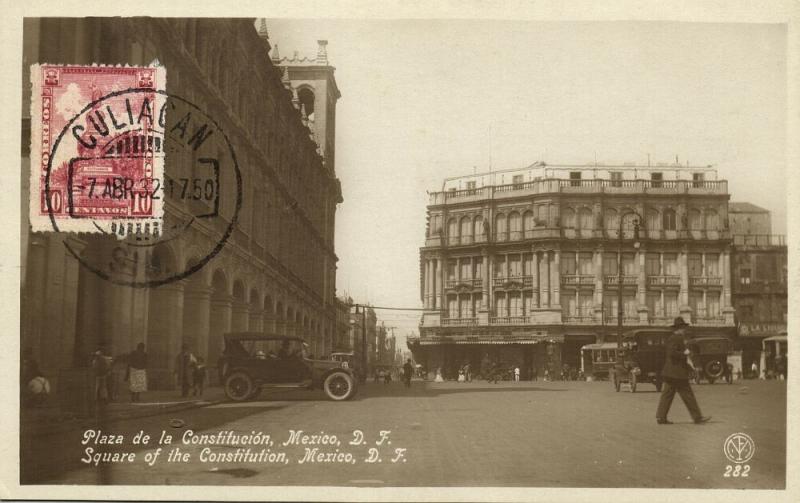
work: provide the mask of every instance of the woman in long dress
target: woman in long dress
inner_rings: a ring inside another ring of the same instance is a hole
[[[128,367],[129,387],[131,394],[131,402],[140,402],[140,393],[147,391],[147,375],[146,371],[147,363],[147,356],[144,343],[139,343],[135,351],[130,354],[128,362]]]

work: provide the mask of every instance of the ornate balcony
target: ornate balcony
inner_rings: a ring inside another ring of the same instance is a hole
[[[595,275],[584,275],[566,274],[561,276],[561,281],[563,285],[568,286],[594,286],[595,279]]]
[[[445,289],[481,289],[483,280],[480,278],[463,278],[459,279],[447,279],[445,283]]]
[[[582,324],[586,325],[595,324],[595,319],[593,314],[577,314],[574,313],[570,314],[566,314],[562,315],[562,319],[564,323],[571,324]]]
[[[680,286],[680,276],[676,275],[659,275],[657,276],[647,276],[647,282],[648,286]]]
[[[618,275],[604,275],[604,281],[605,285],[611,286],[615,286],[620,284],[619,277]],[[622,280],[622,285],[629,285],[633,286],[637,285],[637,277],[629,275],[623,275]]]
[[[503,289],[509,289],[532,288],[533,282],[532,276],[512,276],[508,277],[497,277],[493,278],[492,283],[493,287]]]
[[[722,277],[704,277],[689,277],[689,283],[691,287],[722,287]]]
[[[530,317],[526,316],[496,316],[494,317],[490,317],[490,324],[497,325],[524,325],[530,323]]]
[[[477,317],[471,317],[467,318],[441,318],[441,326],[472,326],[477,325],[478,321]]]

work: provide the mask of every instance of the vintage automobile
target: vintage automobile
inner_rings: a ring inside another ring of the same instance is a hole
[[[296,337],[248,332],[230,333],[224,335],[225,349],[219,363],[225,393],[228,398],[235,401],[244,401],[256,398],[263,388],[295,388],[322,389],[330,400],[340,401],[352,398],[357,391],[357,382],[351,370],[339,362],[327,360],[312,360],[307,357],[307,345],[302,338]]]
[[[690,359],[694,368],[694,379],[697,384],[704,378],[712,385],[717,379],[728,378],[730,383],[732,379],[728,366],[727,357],[732,349],[732,343],[730,339],[726,337],[714,336],[693,338],[687,343],[687,347],[690,351]]]
[[[624,345],[630,349],[622,366],[616,365],[610,374],[613,386],[619,391],[620,385],[627,381],[630,385],[630,391],[635,392],[637,383],[647,382],[654,384],[658,392],[662,390],[662,381],[661,374],[665,359],[665,344],[671,333],[670,329],[647,328],[633,330],[624,334]]]

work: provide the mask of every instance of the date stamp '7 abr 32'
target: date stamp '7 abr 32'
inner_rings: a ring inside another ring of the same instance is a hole
[[[166,98],[155,90],[166,88],[166,69],[161,66],[146,67],[45,65],[33,65],[31,70],[32,90],[31,198],[30,205],[31,224],[34,231],[100,232],[113,233],[113,229],[133,223],[157,230],[163,217],[163,199],[157,194],[163,183],[164,164],[163,131],[166,109]]]

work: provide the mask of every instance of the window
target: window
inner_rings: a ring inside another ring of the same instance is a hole
[[[522,300],[520,292],[513,292],[509,294],[509,316],[523,316],[523,307]]]
[[[473,316],[472,314],[473,318],[477,312],[481,309],[482,298],[482,294],[474,294],[472,297],[472,310]]]
[[[702,256],[696,253],[692,253],[688,255],[688,273],[690,277],[699,277],[703,275],[702,264]]]
[[[580,186],[581,184],[581,172],[571,172],[569,173],[570,181],[570,185],[573,186]]]
[[[706,254],[706,264],[705,276],[714,277],[720,277],[719,258],[719,254]]]
[[[623,276],[636,276],[635,254],[631,253],[622,253],[622,258]]]
[[[507,308],[506,299],[504,294],[498,293],[495,300],[495,316],[507,316]]]
[[[669,276],[676,276],[680,275],[678,265],[677,254],[673,253],[664,253],[663,256],[663,274]]]
[[[566,208],[562,214],[562,226],[567,229],[576,228],[576,214],[572,208]]]
[[[593,313],[593,293],[586,291],[581,291],[579,295],[579,299],[578,314],[585,316],[591,316]]]
[[[579,253],[579,274],[584,275],[593,275],[593,263],[592,265],[593,253]]]
[[[458,307],[457,298],[454,296],[448,296],[448,317],[452,319],[458,318]]]
[[[506,240],[506,217],[501,213],[496,216],[495,221],[495,234],[498,240]]]
[[[461,278],[466,280],[471,279],[471,264],[469,259],[463,259],[460,263],[461,274]]]
[[[703,187],[704,177],[704,173],[693,173],[693,182],[692,186],[695,188],[699,188]]]
[[[594,225],[593,218],[593,214],[591,210],[587,208],[581,208],[578,213],[579,217],[578,220],[579,220],[578,224],[580,229],[589,230],[593,229]]]
[[[689,226],[691,230],[702,230],[703,226],[703,220],[702,213],[698,210],[692,208],[689,212]]]
[[[660,255],[657,253],[647,253],[645,263],[646,276],[661,276],[661,270]]]
[[[509,257],[509,276],[522,276],[522,267],[521,256],[516,255]]]
[[[720,315],[720,292],[709,291],[707,294],[707,316],[710,318],[718,318]]]
[[[452,218],[448,220],[448,236],[452,243],[454,239],[456,239],[458,235],[458,224],[456,218]]]
[[[473,278],[478,279],[483,279],[483,269],[482,258],[474,258],[473,261]]]
[[[563,313],[568,316],[575,316],[577,313],[577,307],[576,298],[572,295],[568,295],[562,301],[563,305],[564,303],[563,309]]]
[[[504,276],[505,272],[505,256],[496,256],[494,263],[494,276],[499,278]]]
[[[509,221],[510,239],[519,239],[522,237],[521,228],[522,223],[521,218],[519,213],[515,211],[509,215]]]
[[[467,190],[475,190],[476,188],[476,182],[474,181],[468,181],[466,185],[467,185]]]
[[[449,260],[447,263],[447,278],[450,280],[455,280],[456,276],[456,261],[454,260]]]
[[[622,185],[622,172],[610,172],[611,186],[614,187],[621,187]]]
[[[461,220],[461,237],[467,240],[471,239],[472,233],[472,223],[470,217],[463,217]]]
[[[526,237],[530,237],[535,226],[534,217],[532,211],[526,211],[523,216],[523,224],[524,230]]]
[[[516,189],[520,189],[522,188],[523,180],[524,180],[523,175],[514,175],[512,178],[513,188]]]
[[[474,223],[474,233],[476,241],[482,241],[484,237],[485,231],[484,221],[483,217],[479,215],[475,218]]]
[[[632,293],[625,293],[623,296],[623,307],[624,317],[629,318],[638,318],[637,309],[636,296]]]
[[[689,293],[689,305],[693,312],[695,317],[705,318],[705,308],[703,305],[703,297],[702,292],[693,291]]]
[[[659,172],[653,172],[655,173],[651,173],[651,186],[654,188],[659,188],[663,186],[663,173]]]
[[[664,313],[661,304],[661,296],[660,292],[648,292],[646,298],[646,302],[650,316],[653,317],[663,317]]]
[[[740,304],[737,309],[740,321],[749,321],[753,320],[754,313],[753,306],[748,304],[744,305]]]
[[[460,317],[465,318],[470,318],[474,316],[472,312],[472,303],[469,295],[464,295],[460,297]]]
[[[617,258],[616,254],[612,253],[603,253],[603,274],[611,276],[618,274],[618,269]]]
[[[607,231],[614,231],[614,236],[616,236],[616,232],[618,232],[619,222],[618,212],[615,209],[609,208],[605,210],[605,227]]]
[[[740,283],[744,285],[750,284],[751,280],[751,269],[747,268],[748,269],[740,269]],[[752,306],[750,306],[751,308],[752,310]]]
[[[577,267],[576,262],[576,258],[574,254],[570,253],[566,253],[561,255],[561,273],[565,275],[572,275],[576,274]]]
[[[666,209],[663,214],[663,230],[673,231],[677,229],[676,214],[674,210],[670,209]]]
[[[719,220],[719,216],[717,212],[713,210],[708,210],[705,215],[706,223],[706,230],[719,230],[720,225]]]
[[[664,315],[671,318],[679,315],[678,308],[678,292],[670,291],[664,291]]]

